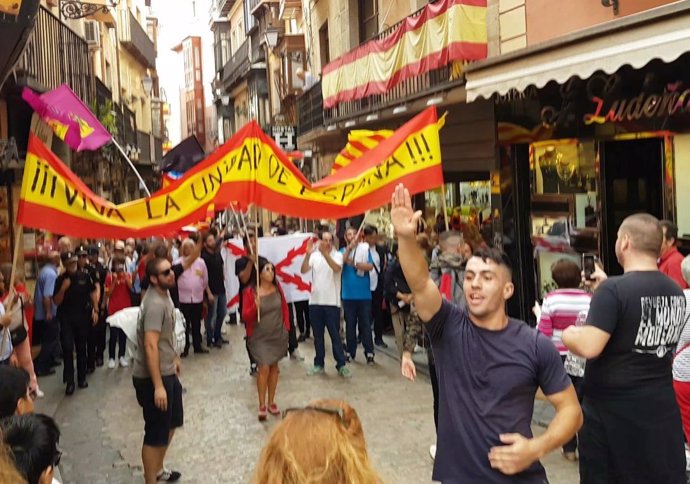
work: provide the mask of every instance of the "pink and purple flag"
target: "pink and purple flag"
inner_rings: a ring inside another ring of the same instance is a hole
[[[23,88],[22,97],[34,110],[53,130],[58,137],[63,140],[75,151],[96,150],[113,140],[112,136],[102,125],[94,114],[88,109],[74,92],[64,83],[56,89],[40,95],[28,88]]]

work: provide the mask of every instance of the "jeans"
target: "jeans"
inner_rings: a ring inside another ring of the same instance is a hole
[[[297,349],[298,345],[295,322],[295,307],[296,303],[290,303],[288,306],[289,317],[290,327],[289,331],[288,350],[290,354]]]
[[[126,344],[126,335],[122,329],[114,326],[110,326],[109,353],[109,359],[115,359],[116,351],[116,345],[119,345],[118,357],[121,358],[125,356]]]
[[[61,338],[63,353],[63,362],[64,366],[63,377],[63,383],[74,383],[74,352],[76,347],[77,369],[77,374],[78,382],[84,382],[86,379],[87,357],[87,343],[89,328],[91,322],[88,316],[81,319],[71,319],[61,321]]]
[[[332,345],[333,356],[336,362],[336,368],[339,369],[346,364],[345,354],[339,334],[340,318],[340,312],[339,308],[335,306],[315,305],[310,305],[309,310],[313,333],[316,354],[314,360],[314,366],[325,367],[325,329],[328,330]]]
[[[346,332],[347,350],[351,357],[355,359],[358,344],[357,341],[357,331],[358,329],[366,357],[374,356],[374,351],[371,326],[371,300],[342,300],[346,326]]]
[[[40,327],[42,335],[41,342],[41,349],[39,355],[36,357],[34,366],[36,371],[46,371],[50,369],[55,361],[61,357],[62,353],[60,345],[60,335],[59,322],[55,316],[51,321],[43,320],[34,321],[34,328]]]
[[[222,294],[214,295],[215,299],[213,303],[208,305],[208,310],[205,322],[207,345],[210,346],[215,342],[219,342],[221,339],[221,332],[222,326],[227,310],[227,301],[226,292],[220,293]]]
[[[583,396],[584,377],[578,377],[569,375],[577,395],[579,403],[582,404]],[[577,433],[570,441],[563,445],[562,450],[565,452],[576,452],[578,445]],[[562,355],[561,358],[564,363],[565,361],[565,355]]]
[[[99,311],[99,318],[96,326],[90,325],[88,338],[87,351],[87,366],[90,368],[94,368],[97,360],[102,360],[105,349],[106,330],[105,313]]]
[[[202,348],[201,341],[202,341],[200,329],[202,310],[202,303],[180,303],[180,310],[184,316],[186,324],[186,333],[185,352],[188,351],[190,343],[190,331],[192,336],[194,350],[199,352]]]
[[[305,336],[309,338],[311,326],[310,319],[310,307],[308,301],[299,301],[294,303],[293,303],[295,308],[297,324],[300,334]]]

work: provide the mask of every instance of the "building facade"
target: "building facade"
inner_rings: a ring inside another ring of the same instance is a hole
[[[184,74],[184,84],[180,91],[181,125],[182,140],[194,134],[202,146],[208,151],[212,148],[212,141],[207,138],[207,119],[203,80],[202,40],[197,36],[189,36],[173,49],[183,56]]]

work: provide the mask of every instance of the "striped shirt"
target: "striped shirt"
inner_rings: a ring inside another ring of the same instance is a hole
[[[568,327],[576,324],[578,316],[581,312],[588,312],[591,299],[591,294],[583,290],[577,289],[558,289],[547,294],[543,302],[538,326],[538,330],[546,336],[549,336],[561,355],[565,355],[569,352],[562,342],[562,335],[564,330]]]
[[[686,300],[685,324],[681,333],[680,338],[677,344],[677,352],[673,361],[673,379],[682,382],[690,382],[690,345],[690,325],[686,323],[690,320],[690,289],[684,289],[684,293]]]

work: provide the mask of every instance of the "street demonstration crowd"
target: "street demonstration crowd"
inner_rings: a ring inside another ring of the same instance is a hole
[[[392,329],[404,378],[416,379],[413,352],[426,351],[432,385],[437,441],[429,450],[434,463],[433,479],[445,483],[548,483],[540,458],[558,448],[568,461],[579,461],[581,483],[686,483],[687,446],[690,435],[690,329],[685,323],[690,312],[690,262],[676,248],[677,227],[647,214],[631,215],[622,222],[616,239],[616,255],[624,275],[608,277],[598,260],[591,275],[566,257],[551,266],[555,289],[534,307],[537,329],[507,315],[505,308],[514,291],[511,261],[500,249],[488,246],[476,228],[420,230],[420,213],[413,210],[408,192],[401,184],[393,192],[391,217],[396,239],[389,244],[373,225],[355,224],[336,234],[327,224],[317,226],[300,270],[312,276],[310,301],[287,303],[272,261],[256,255],[259,226],[242,230],[246,255],[237,259],[234,270],[240,282],[239,318],[226,314],[225,274],[220,249],[224,240],[239,235],[214,228],[185,238],[146,244],[132,240],[82,244],[64,236],[41,268],[33,297],[27,293],[20,273],[9,288],[11,267],[0,267],[1,323],[4,328],[0,356],[0,428],[4,445],[0,450],[0,483],[50,483],[61,456],[59,427],[49,416],[33,414],[33,400],[42,396],[37,377],[53,374],[62,363],[66,395],[88,387],[87,376],[100,366],[128,367],[124,330],[106,319],[138,305],[132,379],[144,420],[143,465],[146,484],[179,480],[182,474],[163,465],[174,431],[184,423],[183,389],[178,379],[182,359],[224,348],[223,322],[245,324],[249,372],[256,377],[259,420],[282,416],[264,448],[253,481],[260,484],[346,483],[365,484],[383,482],[370,462],[358,413],[344,401],[320,400],[298,408],[279,409],[276,400],[280,359],[303,360],[297,345],[312,337],[316,354],[307,374],[316,378],[326,372],[325,336],[327,331],[338,376],[352,378],[348,363],[356,358],[361,344],[365,362],[374,366],[376,347],[387,347],[382,335]],[[537,393],[555,408],[555,416],[543,434],[534,437],[530,426]],[[184,320],[184,343],[178,346],[175,325]],[[280,236],[292,231],[277,223],[272,232]]]

